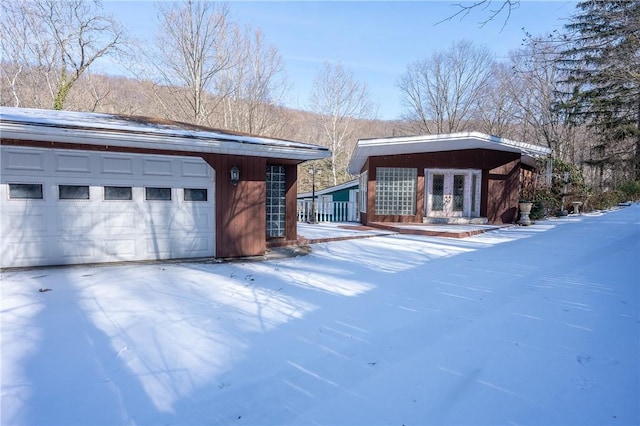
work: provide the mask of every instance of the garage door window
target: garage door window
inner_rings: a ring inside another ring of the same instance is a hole
[[[167,188],[145,187],[145,199],[149,201],[171,201],[171,188]]]
[[[59,185],[59,200],[86,200],[90,199],[89,186],[72,185]]]
[[[132,200],[132,187],[108,186],[104,186],[104,200]]]
[[[43,199],[43,188],[42,184],[9,184],[9,199]]]
[[[208,199],[207,188],[202,189],[194,188],[184,188],[184,201],[201,201],[206,202]]]

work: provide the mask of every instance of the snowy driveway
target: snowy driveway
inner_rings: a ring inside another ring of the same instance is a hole
[[[497,424],[640,424],[640,375],[640,205],[611,212],[542,222],[534,226],[509,228],[462,240],[394,235],[314,245],[311,255],[259,262],[215,264],[192,263],[36,269],[1,273],[1,424],[114,425],[221,425],[342,424],[346,425]]]

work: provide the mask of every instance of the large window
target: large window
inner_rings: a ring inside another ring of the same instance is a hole
[[[266,233],[267,238],[282,237],[286,236],[285,219],[286,194],[285,171],[285,166],[271,166],[267,166],[266,187]]]
[[[9,199],[43,199],[43,188],[42,184],[9,184]]]
[[[395,168],[381,167],[376,169],[376,192],[375,207],[377,215],[415,215],[416,211],[416,200],[417,172],[417,168]]]

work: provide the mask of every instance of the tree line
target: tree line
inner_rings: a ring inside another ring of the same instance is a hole
[[[490,49],[462,39],[410,64],[395,83],[403,101],[403,116],[395,121],[377,120],[368,87],[341,63],[327,62],[318,68],[305,111],[283,106],[290,87],[283,59],[275,46],[269,45],[261,29],[231,21],[230,4],[190,0],[157,4],[157,37],[151,42],[132,39],[119,22],[104,13],[99,0],[6,0],[0,3],[0,47],[2,53],[0,103],[6,106],[64,109],[151,116],[236,131],[302,141],[327,146],[333,153],[330,159],[300,166],[300,190],[308,190],[311,178],[307,167],[322,169],[319,187],[337,184],[353,178],[345,172],[351,152],[358,138],[478,131],[552,148],[557,173],[570,168],[583,189],[610,190],[626,182],[640,181],[640,1],[580,1],[562,31],[540,35],[524,34],[522,47],[511,52],[506,59],[498,60]],[[92,72],[98,61],[118,63],[131,73],[124,78]],[[512,12],[513,0],[508,0],[495,10]]]

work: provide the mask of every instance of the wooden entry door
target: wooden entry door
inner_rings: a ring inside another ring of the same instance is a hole
[[[480,184],[481,170],[455,169],[426,169],[425,174],[427,181],[425,188],[425,211],[427,217],[442,218],[469,217],[479,217],[480,191]]]

